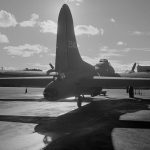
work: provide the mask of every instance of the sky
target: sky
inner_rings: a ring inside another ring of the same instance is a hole
[[[78,47],[82,57],[85,61],[94,65],[101,59],[105,58],[109,60],[116,72],[122,72],[126,70],[130,70],[135,61],[141,65],[150,65],[150,8],[149,10],[150,0],[0,0],[0,67],[4,67],[6,69],[14,69],[35,68],[45,70],[49,69],[49,63],[55,64],[56,41],[57,25],[58,15],[61,7],[65,2],[69,5],[73,18]]]

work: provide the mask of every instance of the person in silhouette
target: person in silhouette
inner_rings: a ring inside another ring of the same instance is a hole
[[[25,94],[27,94],[28,90],[27,92],[27,87],[25,90]]]

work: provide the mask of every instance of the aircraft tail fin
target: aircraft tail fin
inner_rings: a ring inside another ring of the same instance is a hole
[[[85,63],[82,59],[79,53],[78,47],[77,46],[76,37],[75,37],[73,21],[71,13],[69,8],[67,4],[64,4],[61,9],[59,14],[58,21],[57,35],[56,52],[55,68],[58,73],[67,72],[77,70],[84,68],[83,65],[83,63],[85,67]]]

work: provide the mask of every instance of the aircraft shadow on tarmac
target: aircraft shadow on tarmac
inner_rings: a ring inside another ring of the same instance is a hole
[[[9,102],[12,101],[18,101],[29,102],[33,102],[31,101],[36,102],[50,102],[44,98],[37,98],[35,99],[31,98],[33,99],[26,98],[22,99],[18,98],[19,99],[14,98],[16,99],[10,98],[8,99],[4,98],[0,98],[0,101],[6,101],[4,102],[9,101]],[[70,99],[61,99],[53,102],[76,102],[76,100],[74,97]],[[90,102],[94,100],[96,98],[89,97],[85,97],[83,101],[84,102]]]
[[[133,128],[146,129],[150,129],[150,122],[142,121],[120,120],[120,116],[127,113],[133,113],[142,110],[149,110],[150,101],[142,99],[135,100],[127,99],[122,99],[118,100],[110,100],[94,101],[84,106],[80,109],[76,109],[63,115],[56,117],[46,117],[24,116],[12,116],[0,115],[0,121],[8,121],[28,123],[33,123],[37,124],[34,130],[40,134],[46,135],[43,141],[46,145],[44,150],[55,149],[60,150],[77,150],[81,149],[92,150],[102,149],[107,150],[114,150],[114,146],[112,140],[112,132],[114,128]],[[51,140],[48,139],[51,138]]]

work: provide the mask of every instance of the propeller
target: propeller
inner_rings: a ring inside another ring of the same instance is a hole
[[[49,64],[52,70],[54,70],[54,66],[50,63]]]
[[[55,72],[54,67],[50,62],[49,65],[51,69],[50,69],[46,72],[48,76],[49,75],[50,75],[51,72]]]
[[[136,65],[136,63],[134,63],[132,68],[131,71],[132,72],[134,72]]]

